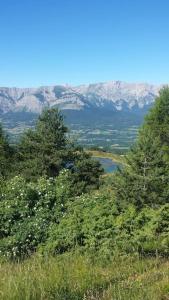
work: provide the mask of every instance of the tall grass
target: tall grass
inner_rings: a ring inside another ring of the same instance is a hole
[[[36,256],[23,262],[17,263],[3,262],[0,266],[0,300],[32,300],[39,299],[46,300],[50,299],[65,300],[129,300],[136,299],[152,300],[169,299],[169,262],[158,258],[154,259],[141,259],[129,257],[112,259],[112,261],[106,264],[99,262],[94,262],[86,256],[76,255],[66,255],[54,258],[43,258]]]

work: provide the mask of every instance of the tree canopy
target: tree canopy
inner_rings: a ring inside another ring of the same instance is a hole
[[[5,177],[10,170],[11,169],[12,155],[13,154],[12,147],[10,147],[7,136],[5,134],[2,128],[1,123],[0,126],[0,177]]]
[[[35,181],[42,176],[46,176],[48,178],[58,176],[60,171],[63,169],[69,169],[71,173],[70,179],[72,183],[72,188],[76,189],[78,194],[94,188],[98,188],[99,184],[99,176],[103,173],[103,169],[98,161],[93,160],[89,154],[85,153],[82,147],[80,147],[72,142],[68,136],[68,128],[65,126],[63,117],[56,107],[51,109],[44,110],[38,119],[34,129],[30,129],[24,133],[18,146],[17,159],[14,169],[15,176],[16,175],[22,174],[26,180],[31,181],[31,180]]]
[[[139,207],[146,205],[156,206],[156,205],[168,202],[169,196],[169,88],[165,86],[161,91],[153,107],[145,119],[144,123],[139,133],[138,139],[133,147],[127,156],[127,167],[120,171],[119,171],[115,185],[119,201],[126,202],[132,202]]]

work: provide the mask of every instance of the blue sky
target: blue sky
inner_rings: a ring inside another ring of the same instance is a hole
[[[163,0],[65,0],[0,0],[0,86],[8,86],[27,87],[45,85],[62,84],[66,83],[75,85],[85,83],[100,82],[112,80],[139,81],[157,83],[169,83],[169,0]]]

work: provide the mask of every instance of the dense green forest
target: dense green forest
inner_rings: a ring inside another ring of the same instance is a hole
[[[152,109],[146,117],[135,144],[126,156],[126,162],[122,168],[110,175],[105,175],[99,162],[95,160],[81,147],[74,144],[70,137],[62,116],[57,109],[45,110],[38,119],[34,129],[26,130],[17,145],[12,147],[2,127],[0,129],[0,239],[1,274],[3,272],[6,280],[1,282],[2,288],[1,294],[3,299],[112,299],[169,299],[169,274],[168,267],[169,245],[169,88],[163,88]]]

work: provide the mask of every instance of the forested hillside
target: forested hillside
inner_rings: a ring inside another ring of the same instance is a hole
[[[140,129],[138,138],[135,144],[126,156],[126,161],[123,167],[111,175],[105,175],[99,162],[95,160],[79,146],[74,144],[63,121],[63,117],[57,109],[44,110],[37,121],[35,128],[25,131],[17,145],[12,147],[3,129],[0,129],[0,238],[1,272],[7,272],[1,291],[2,299],[109,299],[169,299],[169,273],[168,268],[169,246],[169,88],[163,88],[152,109],[146,117],[143,125]],[[14,292],[8,293],[8,278],[12,283]]]

